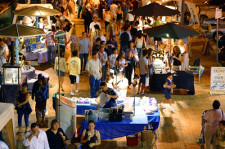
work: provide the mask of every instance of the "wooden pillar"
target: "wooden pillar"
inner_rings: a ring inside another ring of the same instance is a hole
[[[16,145],[15,141],[16,142],[15,140],[14,127],[13,119],[10,119],[6,125],[6,128],[9,140],[9,148],[11,149],[15,149],[15,143]]]

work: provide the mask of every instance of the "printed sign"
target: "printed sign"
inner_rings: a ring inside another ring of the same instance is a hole
[[[211,67],[211,73],[210,86],[210,90],[213,91],[225,91],[225,67]]]

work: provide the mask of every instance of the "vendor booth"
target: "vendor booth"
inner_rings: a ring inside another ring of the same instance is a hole
[[[1,103],[0,101],[0,120],[1,118],[0,125],[0,132],[5,126],[8,136],[9,144],[9,148],[12,149],[16,149],[16,145],[15,130],[14,112],[14,106],[13,104],[5,103]]]
[[[17,23],[22,24],[30,26],[35,26],[38,28],[44,29],[46,32],[50,29],[52,28],[52,21],[50,20],[50,16],[59,15],[62,13],[57,10],[53,9],[52,5],[50,4],[28,4],[30,5],[24,4],[18,4],[15,11],[13,23],[19,22]],[[25,46],[19,46],[22,47],[26,47],[22,49],[19,49],[20,53],[24,56],[26,60],[30,61],[37,60],[38,64],[45,63],[48,61],[48,57],[47,48],[45,44],[45,41],[44,36],[38,36],[34,37],[29,37],[20,41],[21,44]],[[18,20],[18,16],[22,16],[28,19],[23,19],[23,22]],[[44,22],[39,21],[40,17],[42,21],[44,18]],[[31,22],[29,23],[25,20],[30,20]]]
[[[117,104],[123,108],[122,116],[119,121],[113,121],[110,117],[109,109],[101,109],[98,111],[96,110],[98,105],[95,98],[86,98],[78,97],[80,98],[74,97],[70,98],[70,97],[61,96],[61,100],[64,102],[74,103],[73,104],[76,108],[76,114],[85,115],[82,125],[81,131],[84,129],[88,128],[88,120],[90,120],[90,115],[87,115],[87,112],[93,111],[93,116],[91,116],[96,123],[96,129],[100,131],[101,139],[104,140],[116,138],[131,135],[140,132],[142,132],[144,128],[149,128],[149,123],[153,127],[151,128],[154,132],[158,128],[160,120],[160,114],[158,108],[157,100],[155,98],[143,97],[144,98],[135,97],[135,106],[137,112],[133,113],[134,97],[130,97],[122,98],[117,99]],[[56,94],[53,97],[53,105],[54,109],[58,107],[56,101],[58,100]],[[65,115],[64,110],[61,110],[60,114],[61,113]]]

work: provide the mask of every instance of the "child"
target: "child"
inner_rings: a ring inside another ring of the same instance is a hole
[[[78,52],[76,51],[72,51],[72,56],[69,63],[68,68],[69,72],[69,76],[71,84],[71,91],[70,93],[72,97],[74,94],[73,89],[73,85],[76,84],[76,88],[75,92],[77,93],[78,92],[78,88],[79,78],[81,67],[81,62],[79,57],[78,56]]]
[[[170,95],[171,90],[175,88],[177,86],[172,82],[173,76],[171,73],[168,73],[167,78],[164,85],[164,92],[165,96],[162,100],[161,103],[160,107],[161,105],[161,108],[165,108],[165,105],[163,104],[167,98],[168,101],[169,99],[170,109],[172,112],[175,111],[175,110],[172,105],[172,101],[171,94]]]
[[[216,149],[225,149],[225,121],[220,121],[219,123],[219,127],[216,132]]]

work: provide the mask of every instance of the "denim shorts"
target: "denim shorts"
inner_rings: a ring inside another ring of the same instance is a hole
[[[57,70],[56,71],[57,76],[59,76],[59,74],[60,72],[60,76],[64,77],[65,76],[65,72]]]

